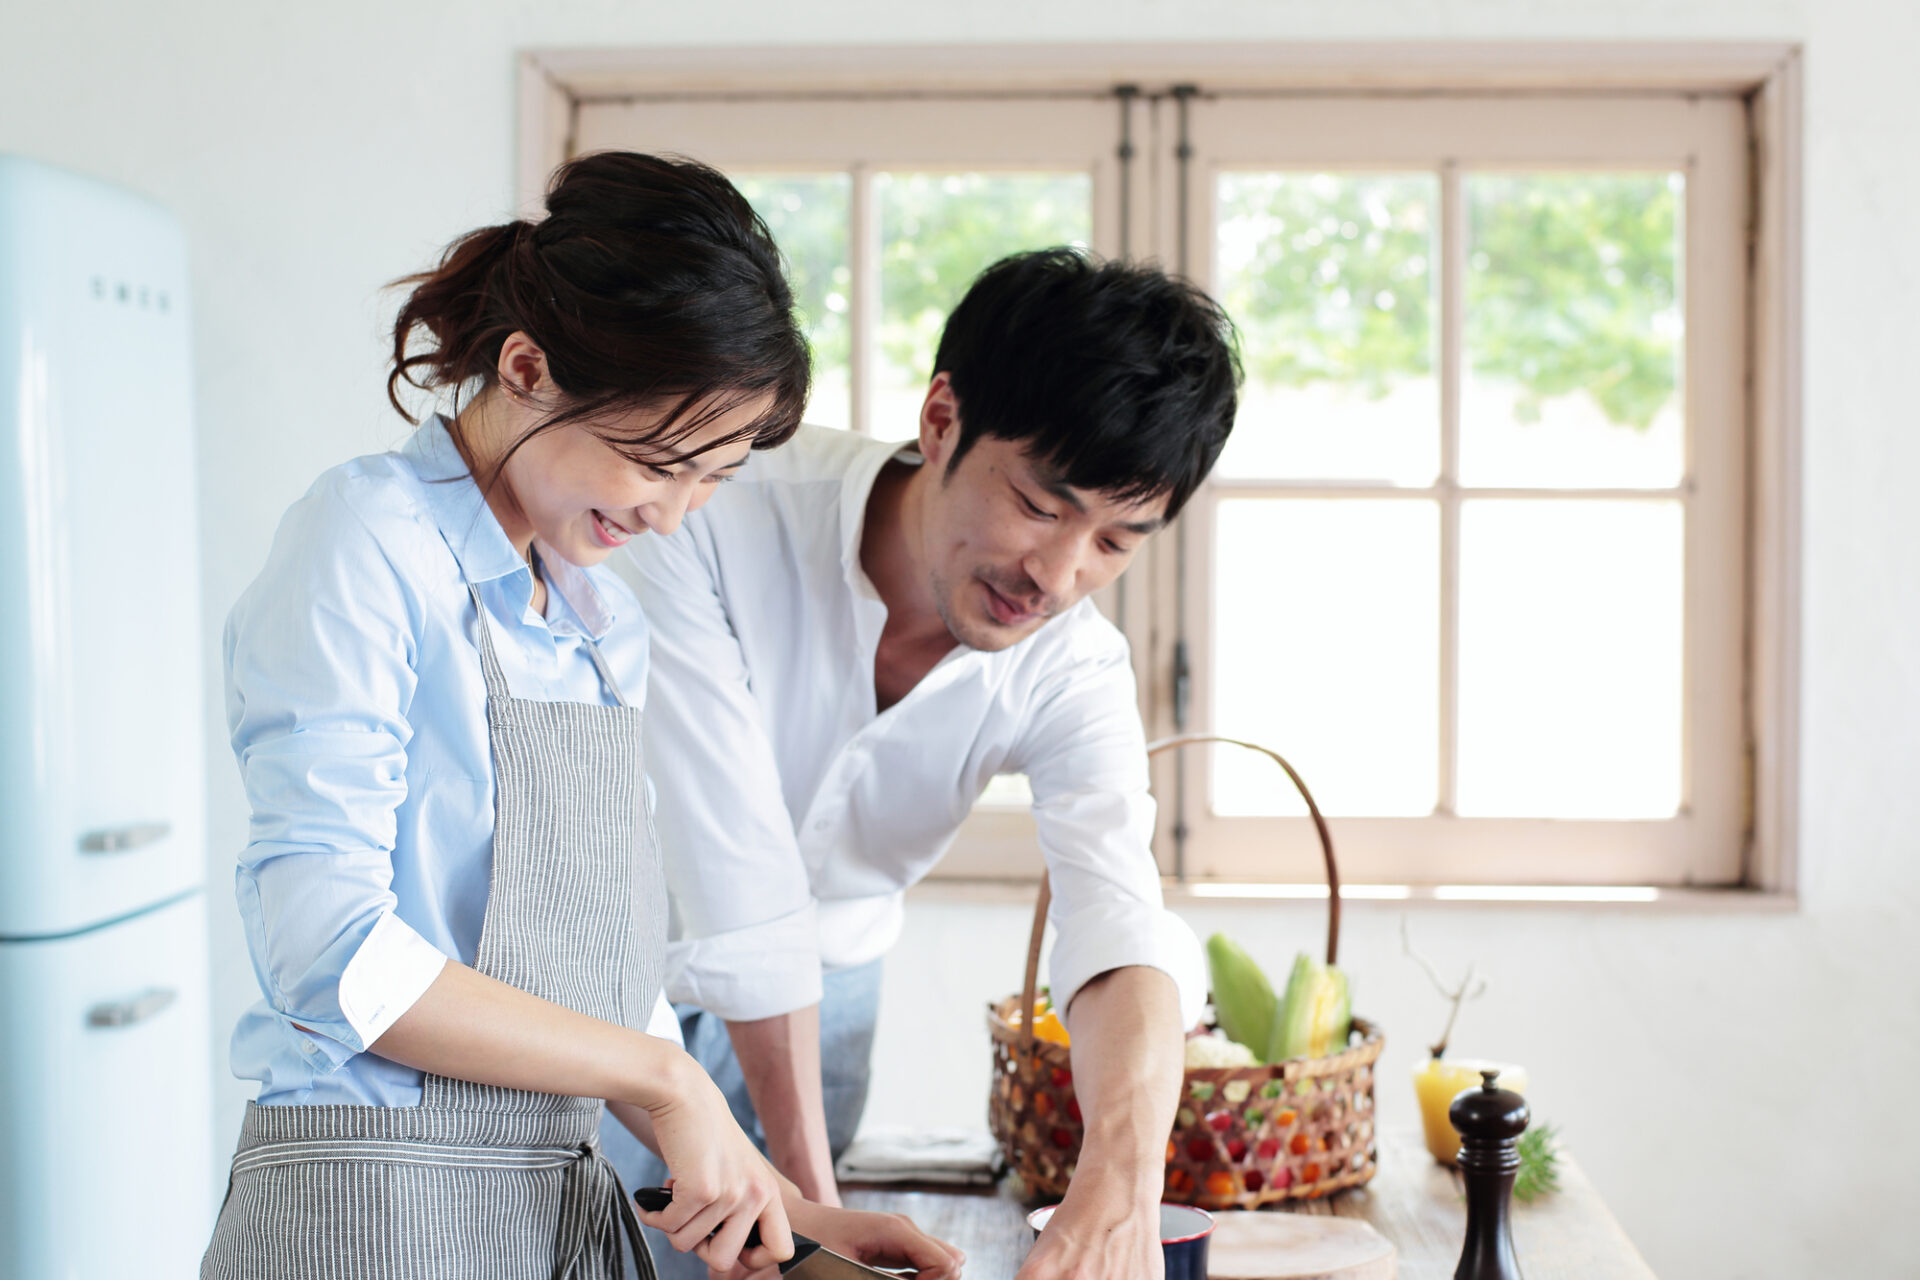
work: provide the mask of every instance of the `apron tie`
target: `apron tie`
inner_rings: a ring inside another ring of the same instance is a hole
[[[571,1173],[584,1182],[578,1201],[582,1206],[598,1206],[598,1212],[584,1212],[571,1219],[571,1240],[564,1242],[554,1280],[585,1280],[609,1274],[621,1276],[622,1237],[634,1261],[636,1274],[643,1280],[655,1280],[656,1273],[633,1206],[621,1185],[618,1174],[595,1140],[582,1145]]]

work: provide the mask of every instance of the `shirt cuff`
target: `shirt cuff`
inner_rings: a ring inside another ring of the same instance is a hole
[[[1081,988],[1099,975],[1122,967],[1141,966],[1159,969],[1174,981],[1178,991],[1182,1029],[1190,1029],[1200,1021],[1208,992],[1203,950],[1191,928],[1170,910],[1142,903],[1103,902],[1087,906],[1056,922],[1057,936],[1049,961],[1049,987],[1054,1008],[1065,1010]]]
[[[339,982],[338,999],[341,1012],[359,1038],[363,1050],[378,1040],[424,993],[441,972],[448,958],[391,911],[382,914],[347,964]]]
[[[781,1015],[819,1003],[822,995],[822,970],[819,952],[819,928],[814,903],[776,919],[706,937],[672,942],[668,947],[666,992],[675,1003],[692,1003],[729,1021],[748,1021]]]

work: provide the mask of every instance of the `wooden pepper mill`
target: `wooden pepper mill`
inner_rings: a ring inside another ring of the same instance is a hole
[[[1448,1116],[1463,1140],[1457,1163],[1465,1184],[1467,1211],[1465,1243],[1454,1280],[1522,1280],[1512,1244],[1509,1215],[1511,1196],[1520,1163],[1517,1141],[1529,1123],[1529,1112],[1523,1096],[1496,1087],[1497,1071],[1484,1070],[1482,1088],[1464,1090],[1452,1102]]]

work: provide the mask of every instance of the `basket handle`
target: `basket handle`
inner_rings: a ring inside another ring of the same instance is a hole
[[[1330,833],[1323,815],[1303,778],[1285,758],[1269,748],[1247,741],[1215,735],[1187,734],[1160,739],[1147,745],[1148,758],[1191,745],[1213,743],[1237,746],[1267,756],[1283,770],[1306,803],[1320,843],[1328,886],[1329,915],[1326,960],[1330,967],[1337,963],[1341,913],[1340,881]],[[1043,869],[1030,935],[1021,996],[1020,1049],[1030,1053],[1035,1034],[1033,1030],[1039,960],[1051,895],[1049,874]]]

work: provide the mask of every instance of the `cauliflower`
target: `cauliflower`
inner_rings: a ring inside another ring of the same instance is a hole
[[[1249,1048],[1230,1039],[1217,1031],[1209,1034],[1188,1038],[1185,1049],[1185,1067],[1190,1068],[1227,1068],[1259,1065],[1259,1060]]]

